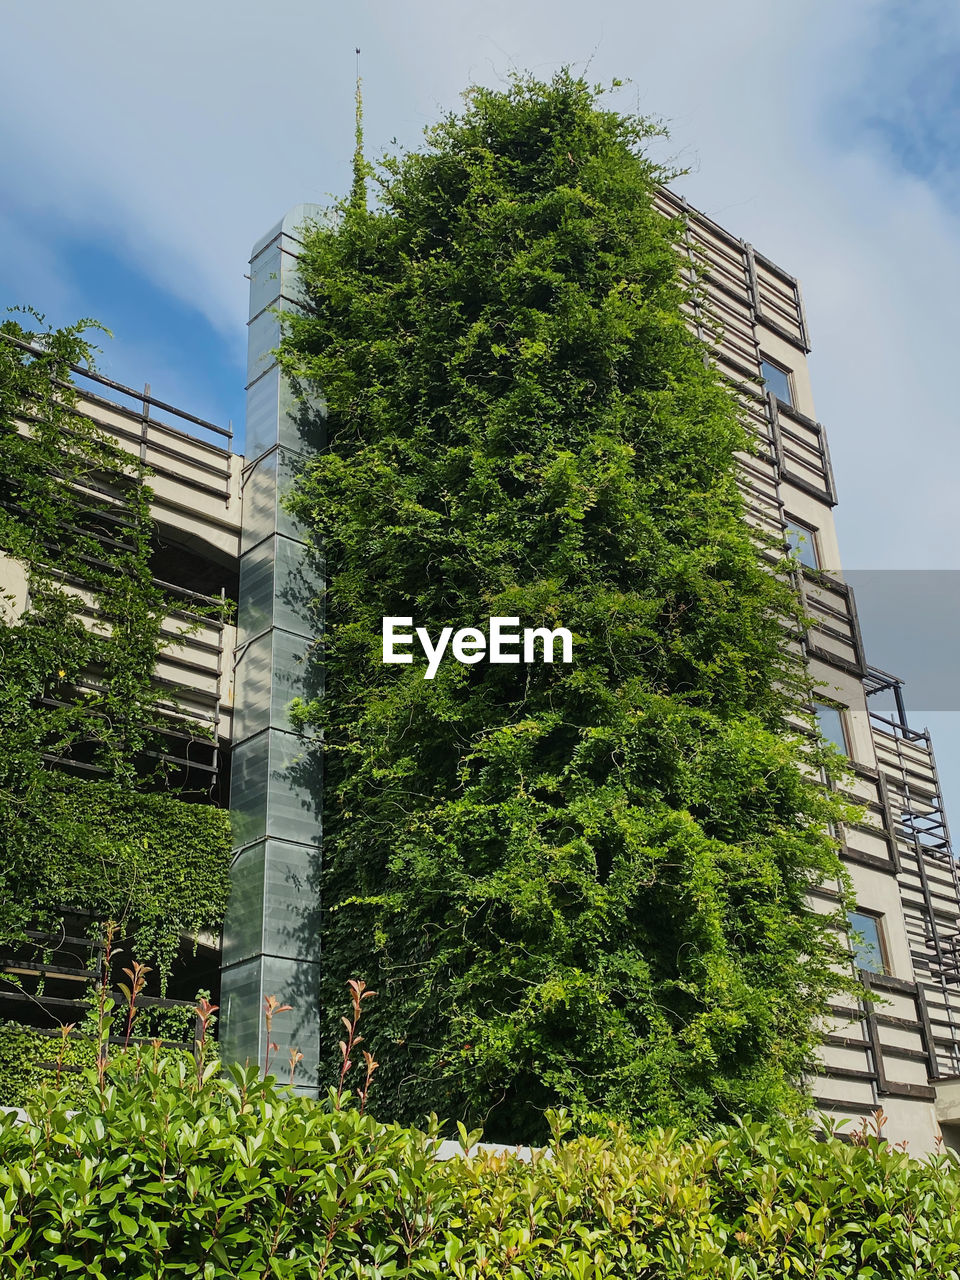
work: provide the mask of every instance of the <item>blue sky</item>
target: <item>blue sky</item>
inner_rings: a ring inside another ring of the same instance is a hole
[[[953,378],[960,283],[960,6],[936,0],[807,0],[800,6],[761,0],[691,1],[672,10],[648,0],[538,1],[360,0],[349,8],[326,0],[209,0],[142,7],[125,0],[20,2],[4,9],[5,66],[0,88],[0,305],[29,302],[58,324],[91,314],[115,331],[100,361],[103,372],[216,421],[242,426],[246,262],[251,244],[295,202],[326,202],[349,184],[355,45],[362,47],[369,152],[398,141],[410,146],[471,80],[495,83],[514,67],[547,75],[559,64],[588,65],[591,80],[629,79],[618,104],[668,119],[671,152],[692,171],[677,184],[693,202],[801,278],[814,344],[811,366],[819,416],[828,427],[841,500],[837,515],[844,561],[854,569],[960,569],[956,521],[960,436]],[[960,822],[960,714],[939,712],[937,727],[942,770]],[[867,637],[869,656],[883,666],[882,636]]]
[[[879,7],[870,42],[866,46],[862,69],[847,92],[837,95],[835,109],[838,120],[845,120],[849,139],[855,146],[858,133],[884,155],[893,172],[901,171],[923,180],[956,212],[960,207],[960,7],[939,0],[918,0],[909,6],[888,4]]]
[[[138,389],[149,381],[154,395],[225,427],[231,422],[242,433],[244,412],[245,334],[241,324],[234,333],[216,328],[200,309],[163,288],[163,284],[144,274],[127,256],[118,253],[106,238],[74,236],[53,224],[46,230],[56,259],[57,287],[45,295],[25,271],[21,285],[14,270],[0,282],[0,307],[23,302],[41,310],[50,324],[59,325],[90,317],[106,325],[114,336],[90,332],[89,338],[100,350],[96,357],[97,367],[107,376]]]

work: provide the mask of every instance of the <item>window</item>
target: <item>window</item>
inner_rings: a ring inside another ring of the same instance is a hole
[[[851,947],[856,968],[883,975],[888,972],[885,943],[883,934],[882,917],[857,910],[848,912],[847,916]]]
[[[833,705],[818,702],[814,704],[814,712],[821,734],[825,740],[832,743],[845,755],[849,755],[849,748],[841,709]]]
[[[795,557],[805,566],[816,569],[820,568],[818,550],[816,538],[816,530],[803,524],[788,519],[785,532],[786,539]]]
[[[779,400],[791,406],[793,405],[793,399],[789,371],[762,357],[761,362],[761,376],[766,388],[774,393]]]

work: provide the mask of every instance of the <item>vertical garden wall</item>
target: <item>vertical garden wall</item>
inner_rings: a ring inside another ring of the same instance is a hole
[[[833,920],[808,908],[809,884],[844,880],[827,825],[842,813],[809,766],[822,748],[786,726],[806,683],[786,638],[797,602],[744,517],[735,455],[750,445],[734,398],[687,327],[675,227],[652,207],[653,192],[668,175],[647,156],[653,126],[610,109],[586,84],[564,73],[548,84],[520,78],[503,91],[477,90],[413,152],[386,158],[374,178],[372,211],[359,183],[335,220],[308,228],[300,261],[306,308],[288,322],[280,360],[286,372],[327,404],[327,445],[301,476],[291,506],[325,560],[324,697],[297,705],[300,721],[322,731],[324,758],[323,956],[329,1007],[336,1011],[344,978],[359,975],[378,988],[378,1110],[402,1119],[437,1112],[487,1121],[490,1134],[514,1141],[542,1138],[544,1109],[564,1103],[584,1126],[605,1115],[688,1126],[743,1110],[761,1116],[802,1106],[799,1084],[845,958]],[[574,633],[570,665],[443,662],[430,681],[422,658],[407,666],[382,664],[381,624],[384,615],[409,616],[429,631],[485,624],[492,614]]]
[[[0,582],[18,585],[0,601],[0,940],[5,957],[24,936],[25,928],[48,929],[67,911],[93,922],[115,921],[129,936],[136,958],[152,968],[163,991],[182,937],[219,925],[226,901],[229,837],[226,814],[210,804],[187,803],[175,793],[159,738],[172,695],[152,679],[166,620],[175,606],[151,575],[151,492],[140,460],[122,450],[84,415],[70,380],[71,366],[86,365],[91,355],[83,324],[59,331],[29,329],[9,319],[0,328]]]

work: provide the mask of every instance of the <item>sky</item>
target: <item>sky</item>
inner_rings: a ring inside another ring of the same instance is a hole
[[[419,143],[423,129],[457,104],[467,84],[501,84],[513,69],[546,76],[563,64],[584,71],[593,82],[627,81],[613,105],[665,119],[671,134],[665,153],[689,171],[673,185],[704,211],[798,277],[802,282],[813,347],[810,363],[818,416],[828,431],[840,497],[837,518],[844,565],[855,571],[943,571],[927,579],[936,596],[960,600],[960,538],[957,533],[960,445],[956,331],[960,287],[960,5],[943,0],[733,0],[670,5],[642,0],[509,0],[356,0],[350,5],[322,0],[168,0],[162,7],[119,0],[0,0],[4,50],[0,100],[0,306],[30,303],[56,325],[92,315],[114,331],[98,363],[103,373],[242,431],[247,267],[250,246],[296,202],[328,203],[349,186],[356,45],[361,48],[368,153]],[[912,723],[933,729],[945,788],[960,830],[960,698],[930,694],[928,681],[913,703]],[[868,658],[881,667],[903,656],[884,628],[899,580],[871,573],[861,580],[885,586],[864,604]],[[952,673],[960,631],[921,625],[908,661]]]

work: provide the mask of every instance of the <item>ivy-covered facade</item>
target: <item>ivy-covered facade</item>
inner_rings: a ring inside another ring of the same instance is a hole
[[[322,695],[294,703],[294,716],[323,741],[321,981],[327,1004],[349,970],[387,994],[375,1047],[388,1112],[407,1117],[428,1107],[486,1121],[505,1140],[537,1137],[537,1116],[560,1101],[588,1125],[609,1117],[695,1125],[739,1109],[764,1114],[800,1104],[854,1117],[885,1106],[892,1136],[933,1148],[957,1065],[955,954],[959,885],[927,735],[867,707],[897,683],[868,668],[850,591],[843,584],[831,512],[837,494],[806,371],[808,334],[797,282],[761,254],[671,196],[643,154],[649,126],[608,111],[583,84],[562,76],[549,85],[521,80],[504,92],[477,91],[413,153],[387,159],[377,178],[375,211],[366,209],[361,168],[349,202],[302,233],[302,312],[288,324],[283,368],[326,407],[321,455],[295,479],[291,507],[325,564]],[[427,682],[422,664],[391,669],[378,664],[381,615],[413,616],[433,634],[495,614],[573,628],[578,647],[572,670],[448,666]],[[809,759],[823,759],[822,809],[799,780]],[[798,617],[797,666],[771,619]],[[332,1062],[338,1032],[332,1015],[324,1032]]]
[[[82,1024],[98,988],[115,990],[134,961],[148,967],[138,1015],[138,1035],[189,1043],[193,1034],[192,1004],[199,989],[215,990],[219,981],[219,934],[228,895],[229,825],[222,765],[231,733],[221,704],[231,663],[237,520],[230,520],[229,483],[237,484],[239,468],[219,428],[99,376],[91,365],[90,325],[52,332],[30,314],[0,325],[0,670],[0,1019],[0,1051],[5,1097],[22,1064],[24,1036],[35,1046],[29,1058],[34,1070],[64,1024]],[[112,962],[105,964],[104,938],[112,923]]]

